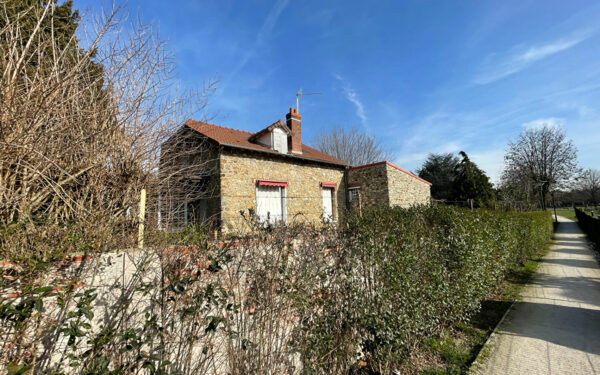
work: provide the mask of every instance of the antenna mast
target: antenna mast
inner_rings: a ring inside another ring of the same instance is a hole
[[[309,95],[320,95],[321,93],[322,92],[317,92],[303,93],[302,88],[300,88],[297,93],[296,96],[296,110],[299,114],[299,107],[300,101],[302,98],[302,96]]]

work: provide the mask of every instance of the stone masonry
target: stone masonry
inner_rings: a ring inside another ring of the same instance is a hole
[[[221,212],[222,232],[234,232],[242,228],[242,219],[239,211],[256,210],[256,181],[261,180],[285,181],[289,184],[286,189],[287,199],[287,222],[291,224],[299,221],[319,225],[322,221],[323,212],[320,183],[335,183],[337,186],[334,192],[333,206],[334,220],[340,221],[346,206],[345,166],[330,165],[254,152],[244,150],[223,148],[220,155]]]
[[[387,184],[388,181],[386,164],[379,163],[371,166],[351,168],[349,172],[349,187],[359,187],[361,204],[363,208],[378,206],[385,206],[389,205],[389,198]]]
[[[323,222],[324,206],[323,198],[330,193],[321,189],[333,189],[331,206],[326,202],[327,216],[332,215],[335,222],[341,222],[345,211],[354,207],[359,201],[361,207],[388,206],[409,207],[413,205],[428,204],[430,199],[430,183],[386,161],[357,167],[349,167],[347,162],[325,153],[302,143],[301,115],[291,107],[284,124],[282,119],[255,133],[225,127],[191,119],[187,121],[181,129],[163,145],[161,156],[161,171],[170,183],[162,197],[161,208],[167,215],[172,211],[173,221],[181,221],[181,207],[183,207],[183,223],[198,222],[228,234],[243,233],[247,231],[242,214],[257,210],[257,190],[261,195],[261,215],[266,216],[272,210],[277,212],[277,220],[282,210],[275,201],[266,199],[282,199],[284,220],[288,225],[301,222],[319,226]],[[287,136],[288,148],[282,146],[281,129]],[[360,187],[358,198],[355,190],[347,197],[350,188]],[[279,187],[274,189],[257,186]]]
[[[387,179],[388,177],[387,186],[390,206],[409,207],[415,205],[422,205],[430,203],[430,184],[411,175],[393,165],[386,163]]]
[[[430,200],[430,184],[414,175],[388,162],[381,162],[368,165],[350,168],[349,173],[349,187],[360,187],[360,192],[361,206],[364,208],[382,205],[391,206],[409,207],[414,205],[429,204]]]

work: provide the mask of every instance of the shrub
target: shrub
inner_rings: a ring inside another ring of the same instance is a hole
[[[546,213],[519,213],[482,210],[472,211],[449,207],[416,207],[411,209],[382,208],[365,211],[362,216],[352,215],[348,218],[346,235],[342,238],[343,246],[333,255],[336,268],[330,274],[330,294],[303,324],[303,337],[307,345],[302,349],[305,368],[322,373],[332,371],[332,366],[321,361],[333,352],[348,362],[359,354],[363,357],[361,362],[375,372],[388,373],[406,357],[412,348],[424,339],[449,323],[469,319],[479,308],[481,301],[496,289],[509,270],[546,246],[552,232],[551,217]],[[338,352],[345,347],[346,353]],[[357,339],[355,347],[350,344]]]
[[[481,210],[471,211],[449,207],[417,207],[409,209],[385,208],[363,211],[362,217],[352,213],[339,230],[328,226],[318,229],[296,226],[265,228],[249,219],[254,235],[223,243],[212,243],[196,228],[156,239],[156,243],[196,241],[195,246],[161,248],[94,256],[68,288],[46,287],[23,289],[20,297],[3,300],[0,304],[0,333],[5,349],[0,359],[17,370],[31,368],[35,372],[96,373],[195,373],[270,374],[274,373],[347,374],[360,368],[387,374],[399,366],[413,348],[450,323],[467,320],[478,310],[481,301],[494,291],[507,272],[545,246],[553,229],[548,213],[519,213]],[[81,280],[87,286],[78,289]]]

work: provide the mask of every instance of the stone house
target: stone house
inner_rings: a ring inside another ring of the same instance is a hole
[[[387,161],[360,166],[350,167],[348,174],[348,189],[349,207],[355,207],[366,208],[380,205],[393,206],[409,207],[413,205],[422,205],[430,203],[430,189],[431,183]]]
[[[161,194],[159,211],[164,228],[185,226],[191,222],[209,223],[225,232],[234,232],[243,227],[243,218],[240,212],[254,211],[260,221],[287,224],[299,221],[315,224],[341,221],[345,211],[353,206],[366,207],[379,204],[398,205],[429,204],[429,183],[387,162],[355,167],[351,167],[344,161],[303,144],[301,115],[291,108],[284,121],[279,120],[256,133],[233,129],[190,119],[162,146],[160,174],[166,183]]]

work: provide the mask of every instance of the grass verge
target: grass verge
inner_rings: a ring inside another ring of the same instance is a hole
[[[562,216],[571,220],[576,221],[575,212],[573,208],[567,207],[569,208],[556,208],[556,213],[558,216]],[[554,218],[554,209],[551,208],[547,210],[550,211]]]
[[[574,209],[571,207],[565,207],[561,208],[556,208],[556,214],[567,218],[576,222],[577,222],[577,218],[576,218]],[[600,210],[600,206],[577,206],[577,208],[586,212],[589,214],[593,213],[597,214]],[[554,208],[548,208],[548,211],[552,213],[554,218]]]
[[[480,353],[485,351],[484,345],[491,334],[503,316],[520,294],[525,285],[529,283],[539,264],[550,247],[548,246],[538,253],[531,259],[510,273],[491,297],[482,302],[480,311],[467,322],[461,322],[443,330],[440,334],[425,341],[424,345],[416,350],[404,367],[402,373],[426,375],[435,375],[450,374],[455,375],[468,373],[472,364]]]

